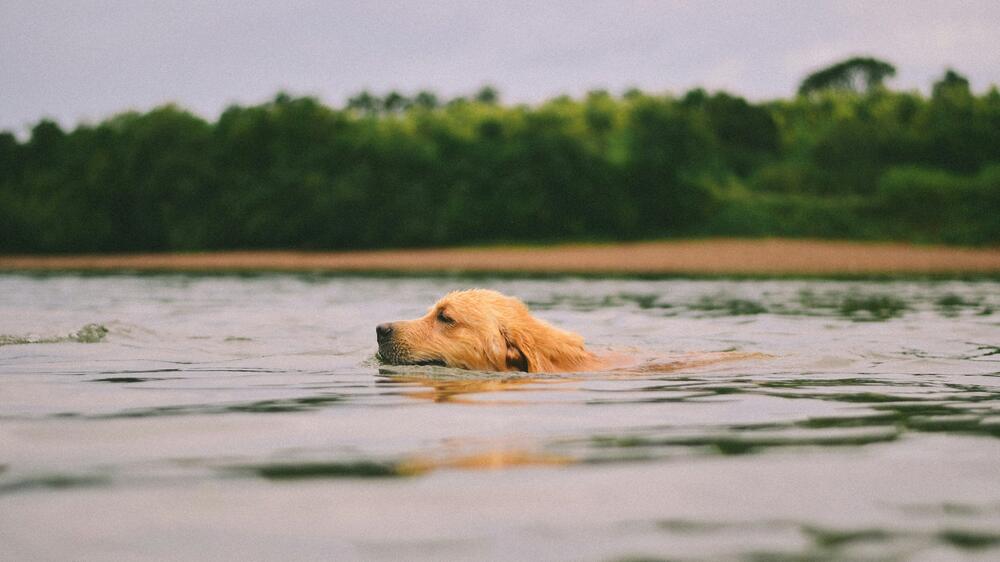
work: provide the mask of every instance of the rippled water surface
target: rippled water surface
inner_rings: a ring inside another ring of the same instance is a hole
[[[4,560],[371,559],[379,560],[460,559],[618,560],[633,559],[999,559],[1000,549],[1000,282],[895,282],[396,278],[281,276],[236,277],[148,276],[79,277],[0,275],[0,532]],[[434,367],[381,370],[374,360],[376,323],[421,315],[446,290],[484,286],[522,297],[541,318],[584,335],[591,346],[642,355],[732,350],[766,353],[771,356],[668,373],[637,375],[591,373],[542,377],[465,372]]]

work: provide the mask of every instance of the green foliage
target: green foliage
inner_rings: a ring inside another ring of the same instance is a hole
[[[0,132],[0,252],[90,252],[278,248],[333,249],[601,239],[608,240],[707,235],[794,236],[905,240],[992,245],[1000,241],[1000,95],[995,88],[977,97],[964,78],[950,70],[934,86],[931,98],[873,87],[865,96],[832,88],[810,89],[810,95],[758,104],[730,94],[694,90],[677,99],[633,90],[622,96],[595,90],[580,100],[562,96],[536,106],[503,106],[495,89],[486,86],[473,96],[442,100],[431,92],[374,94],[363,91],[338,110],[313,99],[280,94],[260,106],[231,106],[213,123],[171,105],[143,113],[127,113],[67,131],[52,121],[39,121],[25,140]]]
[[[811,74],[804,79],[799,88],[799,94],[804,95],[825,90],[840,90],[858,93],[871,92],[882,85],[885,78],[895,76],[896,68],[890,63],[869,57],[854,57],[832,65]]]
[[[1000,240],[1000,165],[990,165],[973,176],[961,176],[939,170],[913,167],[894,168],[888,171],[879,182],[877,205],[879,210],[892,218],[891,223],[895,236],[925,241],[941,241],[959,244],[972,244]]]
[[[475,95],[475,101],[486,104],[494,104],[499,102],[499,92],[493,87],[488,85],[481,88]]]

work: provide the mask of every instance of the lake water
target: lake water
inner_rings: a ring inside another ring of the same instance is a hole
[[[993,281],[787,281],[330,277],[320,276],[52,276],[0,275],[0,558],[7,560],[236,560],[313,559],[431,560],[828,559],[997,560],[1000,553],[1000,283]],[[485,286],[523,298],[541,318],[584,335],[591,346],[640,354],[732,350],[767,353],[773,357],[645,376],[595,373],[531,378],[431,368],[382,369],[373,361],[377,323],[419,316],[447,290]]]

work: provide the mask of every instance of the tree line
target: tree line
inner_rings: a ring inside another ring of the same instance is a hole
[[[443,101],[431,92],[356,95],[342,108],[330,107],[313,98],[280,94],[266,104],[230,107],[212,122],[172,105],[117,116],[66,130],[48,119],[36,123],[24,141],[9,132],[0,132],[0,253],[168,251],[274,248],[339,249],[575,240],[621,240],[722,235],[820,237],[995,245],[1000,239],[1000,94],[995,86],[977,96],[966,79],[951,69],[933,85],[932,95],[890,90],[882,83],[895,69],[876,59],[853,59],[809,76],[794,98],[755,103],[730,93],[693,90],[678,96],[629,91],[619,96],[596,90],[580,98],[558,97],[536,105],[503,104],[497,91],[487,87],[472,96]]]

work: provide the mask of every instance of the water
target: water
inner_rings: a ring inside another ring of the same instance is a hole
[[[1000,282],[897,282],[394,278],[297,276],[205,277],[181,276],[40,277],[0,275],[0,532],[5,560],[524,559],[552,560],[697,559],[998,559],[1000,543]],[[376,323],[418,316],[445,291],[472,286],[490,287],[525,299],[540,317],[584,335],[592,347],[643,353],[737,350],[768,353],[774,357],[655,375],[585,374],[527,378],[431,368],[381,370],[374,361]]]

